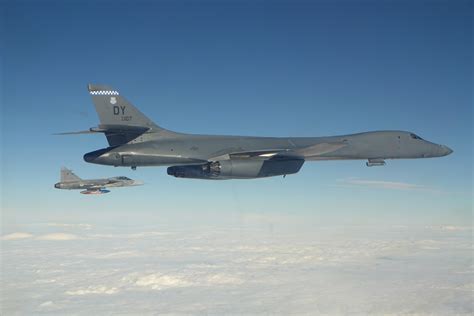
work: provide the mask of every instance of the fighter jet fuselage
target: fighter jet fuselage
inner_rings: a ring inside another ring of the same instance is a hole
[[[66,168],[62,168],[60,175],[60,181],[53,186],[58,189],[75,190],[84,190],[79,193],[86,194],[102,194],[111,192],[105,188],[117,187],[121,187],[141,185],[142,183],[139,181],[133,180],[127,177],[121,176],[108,178],[98,179],[81,179],[70,170]]]

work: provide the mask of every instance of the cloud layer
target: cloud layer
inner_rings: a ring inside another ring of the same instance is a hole
[[[16,232],[14,233],[8,234],[1,237],[2,240],[17,240],[21,239],[32,238],[33,236],[33,235],[29,233],[20,232]]]
[[[73,226],[56,225],[47,227],[52,231],[39,233],[12,233],[2,237],[2,253],[3,263],[1,297],[2,314],[12,315],[31,314],[123,314],[127,315],[184,314],[415,314],[427,315],[472,314],[473,271],[471,228],[452,226],[413,228],[401,227],[384,228],[338,227],[315,228],[311,231],[294,234],[281,234],[275,231],[206,229],[190,231],[125,231],[82,227],[82,233],[57,232],[53,229],[78,229]]]
[[[411,183],[390,181],[372,180],[352,178],[344,179],[338,181],[338,185],[341,186],[363,187],[375,189],[397,190],[410,191],[422,191],[436,193],[441,193],[441,191],[435,189],[424,185],[415,184]]]

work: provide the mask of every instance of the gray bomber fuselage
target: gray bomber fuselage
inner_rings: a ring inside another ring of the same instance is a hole
[[[159,134],[155,140],[153,134],[148,135],[149,140],[135,143],[128,143],[123,145],[110,147],[88,153],[83,157],[87,162],[105,165],[120,166],[164,166],[194,164],[217,160],[220,156],[235,152],[270,151],[284,151],[306,161],[317,160],[374,159],[396,159],[441,157],[449,154],[453,151],[446,146],[440,145],[424,140],[412,133],[404,131],[375,131],[348,135],[321,137],[289,137],[285,138],[271,137],[227,136],[176,134],[166,138]],[[324,153],[314,154],[303,149],[320,144],[337,143],[344,144],[340,148]]]
[[[86,162],[104,165],[132,167],[147,166],[168,166],[167,171],[168,175],[183,178],[206,179],[250,179],[275,176],[284,176],[297,173],[306,161],[329,160],[347,160],[354,159],[367,160],[368,167],[385,165],[385,159],[399,159],[441,157],[449,154],[453,151],[445,146],[429,142],[410,132],[402,131],[377,131],[346,135],[323,137],[263,137],[204,135],[183,134],[162,128],[141,112],[115,89],[106,85],[89,84],[88,89],[100,121],[98,126],[85,131],[62,133],[63,134],[80,134],[103,133],[110,146],[83,155]]]

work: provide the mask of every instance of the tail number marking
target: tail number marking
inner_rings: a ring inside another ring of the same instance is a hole
[[[132,116],[127,116],[125,115],[125,111],[126,107],[124,106],[113,106],[113,114],[116,115],[121,115],[121,121],[130,121],[132,120]]]

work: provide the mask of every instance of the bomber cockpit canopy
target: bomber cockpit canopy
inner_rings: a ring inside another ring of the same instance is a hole
[[[422,138],[415,134],[411,133],[410,136],[412,139],[423,140]]]

